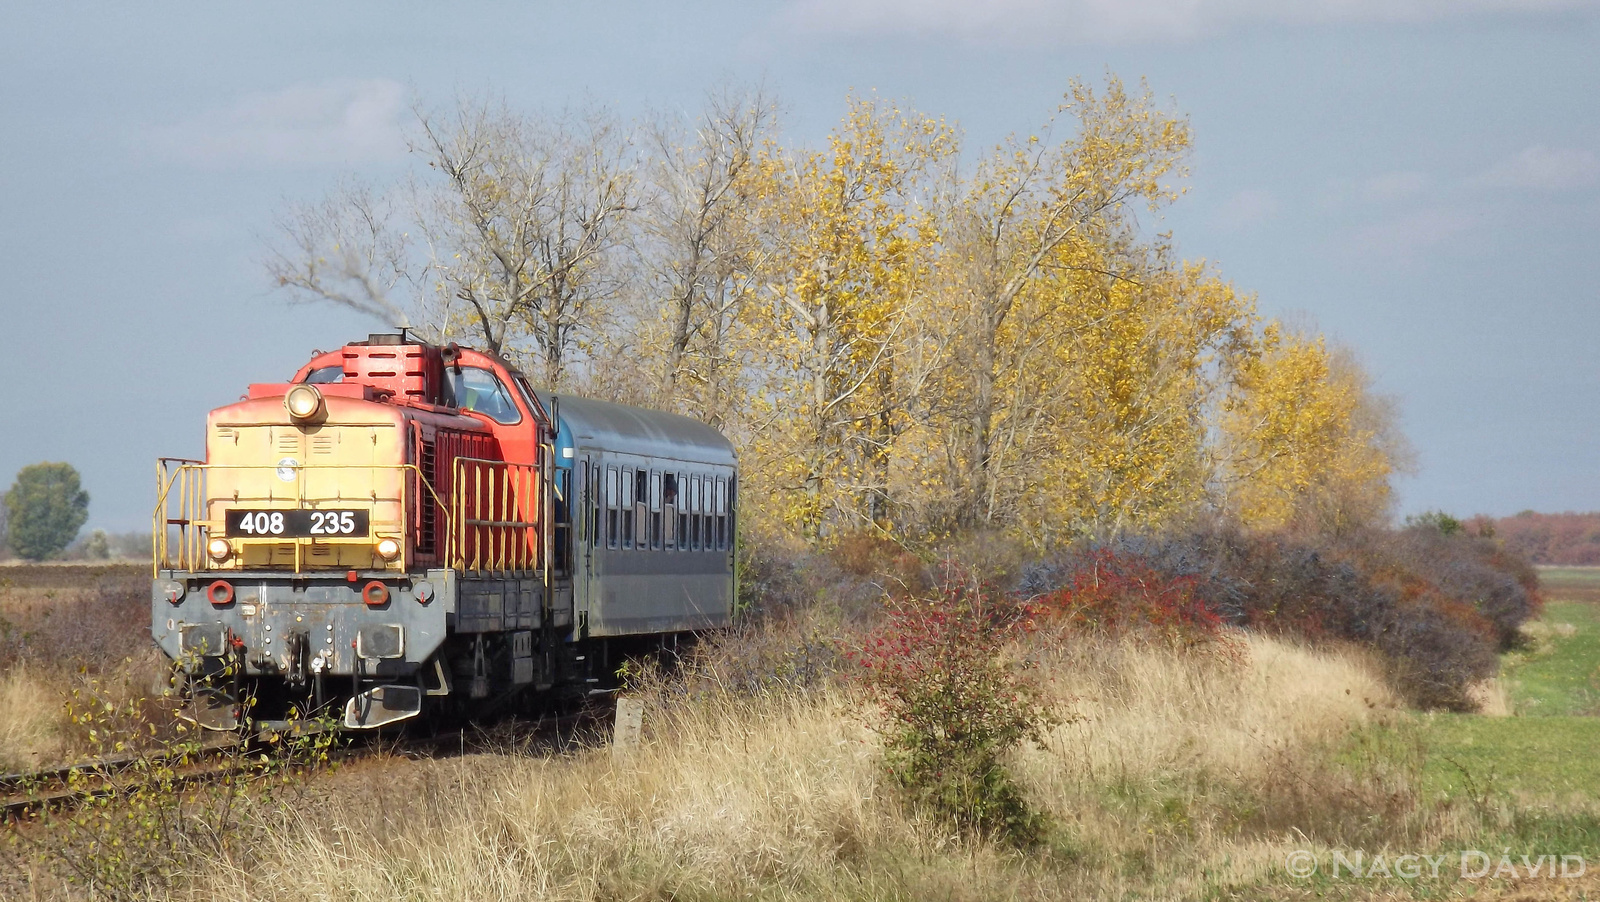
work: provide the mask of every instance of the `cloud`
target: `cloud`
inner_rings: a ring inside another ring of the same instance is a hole
[[[246,166],[296,166],[372,162],[391,159],[406,151],[401,126],[406,90],[397,82],[385,79],[339,80],[296,85],[277,91],[245,95],[228,107],[209,111],[172,125],[148,127],[141,135],[143,145],[161,155],[201,166],[223,168]]]
[[[1592,151],[1583,149],[1553,148],[1543,145],[1533,145],[1479,175],[1474,181],[1482,186],[1554,191],[1591,186],[1600,180],[1600,158]]]
[[[1474,229],[1485,220],[1481,214],[1438,208],[1418,210],[1390,220],[1365,227],[1354,234],[1351,244],[1357,253],[1399,260],[1410,260],[1421,252],[1446,242]]]
[[[1600,9],[1600,0],[789,0],[777,15],[780,27],[820,34],[942,34],[968,40],[1030,44],[1129,42],[1149,40],[1172,41],[1194,39],[1251,23],[1300,24],[1352,22],[1421,22],[1486,15],[1520,15]]]
[[[1279,209],[1279,204],[1275,196],[1266,190],[1256,189],[1247,189],[1234,194],[1220,206],[1214,219],[1218,226],[1229,231],[1237,231],[1271,219],[1276,215]]]

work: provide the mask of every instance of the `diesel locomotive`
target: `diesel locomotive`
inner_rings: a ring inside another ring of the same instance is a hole
[[[404,333],[372,335],[313,358],[286,383],[252,384],[240,401],[209,412],[204,461],[164,458],[158,462],[151,635],[187,684],[185,718],[216,731],[271,725],[309,711],[332,711],[348,729],[375,729],[433,711],[467,712],[526,699],[606,692],[623,656],[674,643],[683,636],[729,624],[735,596],[738,466],[731,443],[713,428],[681,415],[537,391],[518,370],[493,353],[416,341]]]

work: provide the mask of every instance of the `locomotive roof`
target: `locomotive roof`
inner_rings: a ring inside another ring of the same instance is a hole
[[[731,466],[737,465],[732,443],[715,429],[697,420],[681,415],[570,395],[556,395],[561,429],[560,441],[571,441],[576,448],[595,448],[622,453]],[[539,390],[539,401],[551,410],[552,394]]]

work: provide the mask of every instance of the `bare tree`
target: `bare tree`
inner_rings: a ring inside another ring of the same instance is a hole
[[[433,189],[419,222],[433,252],[431,268],[443,286],[471,308],[487,349],[501,354],[521,335],[531,339],[545,384],[560,385],[582,347],[585,327],[614,289],[604,276],[603,256],[616,247],[632,204],[631,140],[608,114],[596,111],[544,121],[530,120],[488,107],[461,104],[447,121],[419,112],[422,138],[418,145],[430,169],[443,176],[444,184]]]
[[[735,389],[738,360],[730,345],[741,301],[747,298],[762,258],[751,198],[759,151],[775,129],[777,114],[775,101],[760,91],[725,88],[708,96],[705,111],[692,127],[675,118],[660,118],[648,129],[652,161],[644,189],[637,244],[645,268],[648,290],[666,325],[660,404],[677,406],[713,425],[723,425],[737,399]]]
[[[396,213],[390,198],[377,194],[369,184],[345,181],[319,203],[292,207],[277,223],[283,242],[269,250],[265,268],[276,285],[290,290],[298,299],[327,301],[378,317],[388,323],[410,325],[407,310],[409,298],[395,296],[409,294],[413,286],[412,249],[405,233],[394,228]]]
[[[605,260],[619,245],[633,202],[634,172],[631,137],[608,112],[592,109],[550,118],[524,117],[488,103],[461,101],[445,114],[416,109],[418,134],[412,148],[427,168],[382,197],[366,186],[343,186],[319,204],[296,208],[280,222],[281,239],[266,267],[276,282],[302,298],[329,301],[398,322],[414,313],[437,336],[473,331],[487,351],[534,358],[534,372],[552,387],[566,383],[615,287]]]

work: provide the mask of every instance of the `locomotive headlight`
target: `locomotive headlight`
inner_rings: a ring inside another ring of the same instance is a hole
[[[284,404],[291,417],[297,420],[306,420],[316,415],[321,409],[323,405],[322,394],[311,384],[299,384],[289,390],[285,397]]]
[[[396,540],[392,538],[384,538],[377,542],[376,548],[378,555],[386,561],[393,561],[399,556],[401,549],[400,543]]]
[[[230,557],[232,553],[232,548],[230,543],[225,538],[212,538],[208,543],[208,553],[215,560],[219,562],[223,561]]]

